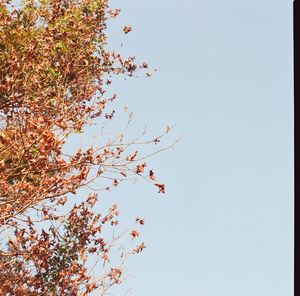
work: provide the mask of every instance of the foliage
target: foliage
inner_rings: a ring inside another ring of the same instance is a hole
[[[153,183],[161,193],[165,192],[164,184],[158,184],[152,170],[146,172],[145,155],[138,157],[137,145],[156,143],[169,132],[170,127],[161,135],[152,140],[142,141],[138,138],[128,142],[124,142],[124,134],[133,116],[127,109],[128,123],[116,138],[99,147],[92,147],[69,154],[63,151],[68,140],[73,134],[84,133],[84,128],[102,118],[108,121],[113,119],[115,112],[105,113],[108,104],[115,100],[115,96],[107,97],[106,87],[111,83],[111,77],[115,75],[135,76],[134,72],[148,68],[146,63],[137,66],[134,57],[123,58],[118,52],[106,50],[107,37],[105,33],[107,20],[117,16],[121,10],[109,9],[108,0],[25,0],[20,9],[15,9],[8,0],[0,0],[0,213],[1,246],[0,255],[0,295],[87,295],[96,289],[104,296],[110,287],[123,281],[123,263],[130,254],[140,253],[146,246],[141,242],[129,250],[123,250],[119,255],[119,263],[112,266],[110,259],[112,247],[126,234],[135,241],[139,235],[138,227],[144,224],[144,219],[137,218],[132,229],[107,239],[103,235],[103,229],[116,228],[119,223],[117,205],[113,204],[107,213],[97,213],[93,210],[98,198],[97,190],[111,190],[132,175],[139,176]],[[85,200],[75,204],[71,198],[81,188],[91,189],[97,179],[109,182],[90,192]],[[103,270],[88,266],[89,257]],[[74,203],[69,212],[65,213],[68,201]],[[131,26],[125,26],[123,31],[127,35],[131,30]],[[93,269],[96,276],[92,276]]]

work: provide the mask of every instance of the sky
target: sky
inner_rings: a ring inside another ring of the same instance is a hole
[[[110,89],[119,95],[115,103],[119,109],[126,105],[135,115],[128,136],[138,135],[146,125],[150,137],[159,134],[168,125],[176,124],[174,131],[160,145],[167,145],[184,134],[183,138],[174,148],[152,157],[147,162],[149,168],[153,168],[158,178],[166,184],[166,195],[158,194],[156,188],[143,182],[125,185],[104,197],[104,204],[119,203],[122,218],[130,220],[138,215],[145,218],[145,226],[141,235],[147,246],[145,251],[127,262],[126,268],[131,275],[127,285],[132,288],[130,295],[147,296],[293,296],[293,75],[292,0],[187,0],[183,1],[175,0],[111,0],[111,6],[122,10],[118,19],[108,24],[109,47],[120,50],[124,55],[135,55],[138,61],[147,61],[151,69],[158,69],[150,79],[115,80]],[[122,116],[109,127],[111,133],[117,132],[122,120]],[[132,25],[132,32],[126,35],[122,34],[123,25]],[[118,296],[125,295],[121,287],[113,292]],[[91,137],[95,131],[89,129],[88,133]]]
[[[166,125],[177,124],[170,137],[186,136],[174,148],[148,160],[149,166],[155,168],[157,174],[166,184],[166,195],[158,195],[153,188],[140,182],[121,189],[114,194],[123,196],[120,205],[122,214],[130,216],[137,213],[145,218],[146,224],[142,236],[147,245],[144,253],[130,261],[127,266],[132,275],[132,295],[155,296],[286,296],[293,295],[293,90],[292,1],[192,0],[181,1],[135,0],[120,1],[114,0],[110,5],[122,9],[120,17],[111,24],[111,47],[118,47],[120,43],[124,44],[121,50],[124,54],[136,56],[138,61],[146,60],[157,71],[150,79],[134,79],[115,82],[112,86],[118,94],[117,104],[128,106],[134,113],[132,132],[136,133],[146,125],[150,134],[159,133]],[[132,32],[126,36],[118,33],[127,24],[132,25]],[[163,144],[173,142],[167,138]]]

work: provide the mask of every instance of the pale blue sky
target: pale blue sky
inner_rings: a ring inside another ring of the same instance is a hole
[[[133,30],[128,36],[112,35],[112,47],[124,42],[123,52],[145,60],[159,71],[150,79],[136,79],[112,85],[119,94],[119,104],[127,105],[135,114],[134,125],[137,131],[146,125],[151,133],[162,130],[166,124],[177,123],[175,135],[187,134],[184,139],[175,149],[149,160],[150,164],[157,169],[159,176],[167,183],[167,195],[158,198],[152,188],[140,184],[117,191],[125,197],[120,209],[129,216],[138,213],[146,218],[146,226],[142,235],[149,246],[142,255],[127,264],[134,277],[132,295],[147,296],[288,296],[293,294],[293,148],[292,1],[285,0],[259,1],[194,0],[184,1],[131,0],[123,1],[113,0],[111,5],[122,8],[122,14],[114,24],[112,31],[116,31],[126,24],[132,24]]]

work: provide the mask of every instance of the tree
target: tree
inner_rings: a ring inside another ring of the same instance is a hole
[[[0,249],[0,295],[88,295],[95,290],[99,290],[101,295],[105,295],[110,287],[123,281],[123,263],[129,255],[138,253],[146,247],[143,241],[126,250],[120,251],[118,264],[113,265],[110,260],[114,244],[118,243],[120,237],[128,235],[135,242],[139,235],[138,227],[144,225],[144,219],[136,218],[133,227],[109,240],[102,235],[104,229],[116,228],[119,222],[117,205],[113,204],[107,212],[97,213],[92,209],[98,200],[98,190],[110,190],[134,174],[153,183],[161,194],[165,192],[164,184],[158,183],[152,170],[146,171],[146,155],[140,156],[138,145],[157,144],[163,136],[169,133],[170,128],[154,139],[141,140],[142,136],[127,142],[123,138],[132,119],[132,113],[127,110],[128,122],[117,137],[101,146],[92,146],[84,150],[79,149],[73,154],[65,152],[68,140],[78,133],[84,133],[86,127],[103,119],[109,121],[114,118],[115,111],[107,112],[108,106],[117,96],[107,96],[107,90],[114,75],[135,76],[137,71],[148,68],[146,63],[136,64],[134,57],[123,58],[118,52],[106,50],[107,37],[105,31],[108,18],[116,18],[120,10],[110,8],[107,0],[24,0],[20,8],[16,9],[9,0],[0,0],[0,213],[1,244]],[[76,204],[72,197],[81,187],[91,190],[85,199]],[[104,269],[93,277],[87,263],[90,257]],[[102,180],[101,187],[94,188],[95,180]],[[124,34],[131,32],[131,26],[124,26]],[[157,153],[169,147],[152,152]]]

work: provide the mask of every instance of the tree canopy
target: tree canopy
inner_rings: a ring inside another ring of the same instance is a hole
[[[102,234],[104,230],[117,227],[119,213],[117,204],[113,204],[106,212],[98,213],[93,210],[101,190],[110,190],[133,175],[153,183],[161,194],[165,192],[165,185],[157,182],[154,172],[146,169],[146,155],[140,155],[139,146],[159,143],[160,139],[170,131],[169,127],[157,138],[142,141],[144,134],[130,141],[124,141],[124,135],[132,119],[132,113],[126,109],[128,121],[117,136],[102,146],[92,146],[85,149],[78,149],[73,154],[65,151],[67,141],[71,136],[84,132],[84,128],[102,119],[109,121],[115,117],[115,111],[107,112],[107,107],[117,96],[107,96],[107,90],[114,75],[134,76],[137,71],[147,71],[148,65],[144,62],[137,64],[134,57],[124,58],[120,53],[106,50],[108,39],[106,33],[107,21],[118,16],[120,9],[110,9],[108,0],[24,0],[18,9],[9,1],[0,0],[0,7],[0,232],[0,295],[88,295],[95,290],[99,290],[101,295],[105,295],[110,287],[123,281],[123,264],[129,255],[138,253],[145,248],[144,242],[136,243],[131,249],[120,251],[118,264],[112,265],[110,259],[112,249],[122,235],[127,235],[134,243],[139,236],[138,228],[145,224],[143,218],[136,218],[131,229],[107,240]],[[81,187],[90,191],[81,203],[72,202],[72,196],[77,194]],[[87,263],[89,258],[101,267],[93,276]],[[91,185],[98,179],[105,180],[100,187],[94,190]],[[123,30],[126,35],[132,29],[127,24]],[[65,206],[69,201],[72,206]],[[145,78],[151,74],[144,73]]]

